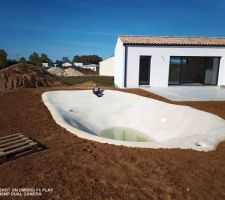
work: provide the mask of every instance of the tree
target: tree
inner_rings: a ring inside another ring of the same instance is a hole
[[[70,62],[68,57],[63,57],[62,60],[65,64],[65,62]]]
[[[75,55],[73,59],[73,62],[80,62],[80,56],[76,55]]]
[[[21,57],[19,61],[19,63],[26,63],[28,61],[23,57]]]
[[[0,69],[5,68],[7,65],[7,56],[8,56],[6,52],[4,51],[6,50],[0,49]]]
[[[78,56],[80,55],[75,55],[73,59],[74,62],[86,63],[97,64],[102,61],[102,58],[96,55],[86,55]]]
[[[57,64],[57,67],[62,67],[63,62],[58,60],[56,60],[55,64]]]
[[[7,67],[18,63],[15,59],[10,59],[8,60],[7,61]]]
[[[30,55],[29,60],[32,64],[34,64],[38,66],[42,66],[42,63],[38,53],[34,52]]]
[[[48,57],[46,54],[42,53],[40,58],[43,64],[44,63],[48,63],[52,62]]]
[[[42,66],[42,63],[52,63],[52,62],[48,57],[46,54],[42,53],[40,57],[39,54],[35,52],[32,52],[34,53],[30,55],[29,59],[30,63],[34,64],[38,66]]]

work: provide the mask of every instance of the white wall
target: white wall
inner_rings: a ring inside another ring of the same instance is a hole
[[[116,45],[114,55],[115,55],[114,66],[114,82],[115,86],[120,87],[120,88],[124,87],[124,72],[125,56],[125,46],[124,48],[123,44],[120,39],[118,39]]]
[[[49,63],[42,63],[42,66],[48,68],[49,67]]]
[[[83,63],[74,62],[74,65],[78,67],[83,67]]]
[[[127,87],[139,87],[139,60],[141,55],[151,56],[150,82],[150,87],[167,87],[168,85],[170,56],[206,56],[221,57],[220,64],[218,83],[218,85],[225,84],[225,48],[217,47],[175,47],[146,47],[128,46],[127,67]],[[117,81],[117,86],[121,87],[121,80],[124,76],[124,65],[121,64],[122,60],[121,55],[124,55],[124,53],[121,49],[121,45],[119,44],[115,51],[115,56],[116,68],[122,68],[121,70],[117,69],[115,74],[115,78]]]
[[[62,66],[67,67],[73,66],[72,65],[72,64],[68,62],[64,63],[63,62]]]
[[[105,60],[100,62],[100,69],[99,74],[103,76],[114,76],[114,57],[111,57]]]

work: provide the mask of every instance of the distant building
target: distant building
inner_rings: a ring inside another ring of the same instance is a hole
[[[99,75],[106,76],[114,76],[114,57],[110,57],[110,58],[104,60],[100,62],[99,71]]]
[[[72,67],[74,65],[69,62],[66,62],[61,65],[64,67]]]
[[[42,66],[46,68],[50,67],[49,66],[49,63],[42,63]]]
[[[83,65],[82,68],[89,69],[94,70],[92,71],[98,72],[99,70],[99,65],[95,64],[85,64],[87,65]]]
[[[75,62],[74,61],[74,65],[77,67],[83,67],[84,64],[83,63]]]

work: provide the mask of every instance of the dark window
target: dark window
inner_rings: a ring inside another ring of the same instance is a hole
[[[150,68],[151,56],[140,56],[140,60],[139,73],[139,85],[149,85],[150,83]]]

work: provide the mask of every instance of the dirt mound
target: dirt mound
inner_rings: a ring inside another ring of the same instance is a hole
[[[73,68],[68,68],[64,70],[64,76],[83,76],[83,74],[82,73],[78,71]]]
[[[48,68],[48,72],[53,75],[56,76],[62,77],[65,76],[69,77],[67,76],[83,76],[83,74],[82,73],[78,71],[73,68],[68,68],[64,69],[57,67],[53,67],[49,69]]]
[[[64,70],[58,67],[53,67],[47,70],[51,75],[62,77],[60,76],[64,76]]]
[[[55,81],[53,77],[49,74],[44,69],[34,65],[30,64],[25,64],[19,63],[21,64],[16,64],[4,69],[0,70],[0,90],[4,90],[16,88],[31,88],[44,87],[56,85],[61,85],[61,83],[57,81]]]

